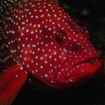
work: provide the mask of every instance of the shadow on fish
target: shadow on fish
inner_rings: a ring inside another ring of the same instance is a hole
[[[98,72],[102,65],[99,54],[90,42],[88,32],[84,29],[77,25],[63,9],[57,4],[50,0],[2,0],[0,3],[0,105],[11,105],[23,85],[27,81],[36,88],[43,90],[48,90],[48,91],[52,90],[57,91],[68,89],[70,87],[79,85],[85,82],[90,79]]]

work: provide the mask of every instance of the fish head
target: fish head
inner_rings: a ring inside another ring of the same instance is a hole
[[[46,84],[51,87],[62,89],[62,88],[66,88],[80,84],[88,80],[96,74],[99,70],[101,66],[101,62],[99,53],[97,51],[93,46],[89,40],[89,35],[86,29],[84,29],[77,25],[70,17],[62,8],[52,1],[48,0],[44,0],[38,1],[40,2],[33,1],[29,3],[31,5],[25,4],[22,8],[22,9],[26,10],[26,14],[24,13],[23,17],[24,17],[22,21],[20,21],[21,28],[20,28],[18,32],[18,36],[17,40],[19,57],[23,66],[24,69],[35,78]],[[27,21],[25,25],[21,23]],[[28,12],[29,16],[25,17],[25,14],[26,16]]]

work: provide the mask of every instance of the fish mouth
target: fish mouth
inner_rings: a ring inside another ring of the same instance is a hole
[[[98,55],[99,56],[91,57],[75,65],[70,69],[70,73],[69,77],[66,77],[69,79],[66,80],[66,84],[73,86],[76,86],[81,84],[89,80],[93,77],[95,76],[102,66],[102,61],[100,60],[100,56]]]

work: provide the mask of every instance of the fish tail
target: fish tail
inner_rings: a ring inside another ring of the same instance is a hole
[[[19,91],[25,82],[27,78],[27,73],[23,70],[22,69],[21,65],[17,65],[13,66],[7,69],[0,74],[0,105],[11,105],[16,97]]]

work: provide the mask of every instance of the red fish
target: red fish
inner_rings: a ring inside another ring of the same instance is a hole
[[[50,0],[3,0],[0,4],[0,105],[9,105],[13,102],[19,91],[29,77],[29,82],[36,87],[40,89],[45,89],[45,90],[49,89],[60,90],[66,89],[72,86],[76,86],[88,80],[94,76],[99,70],[101,66],[101,62],[99,54],[90,42],[89,40],[89,36],[86,30],[77,25],[63,9],[57,4]]]

